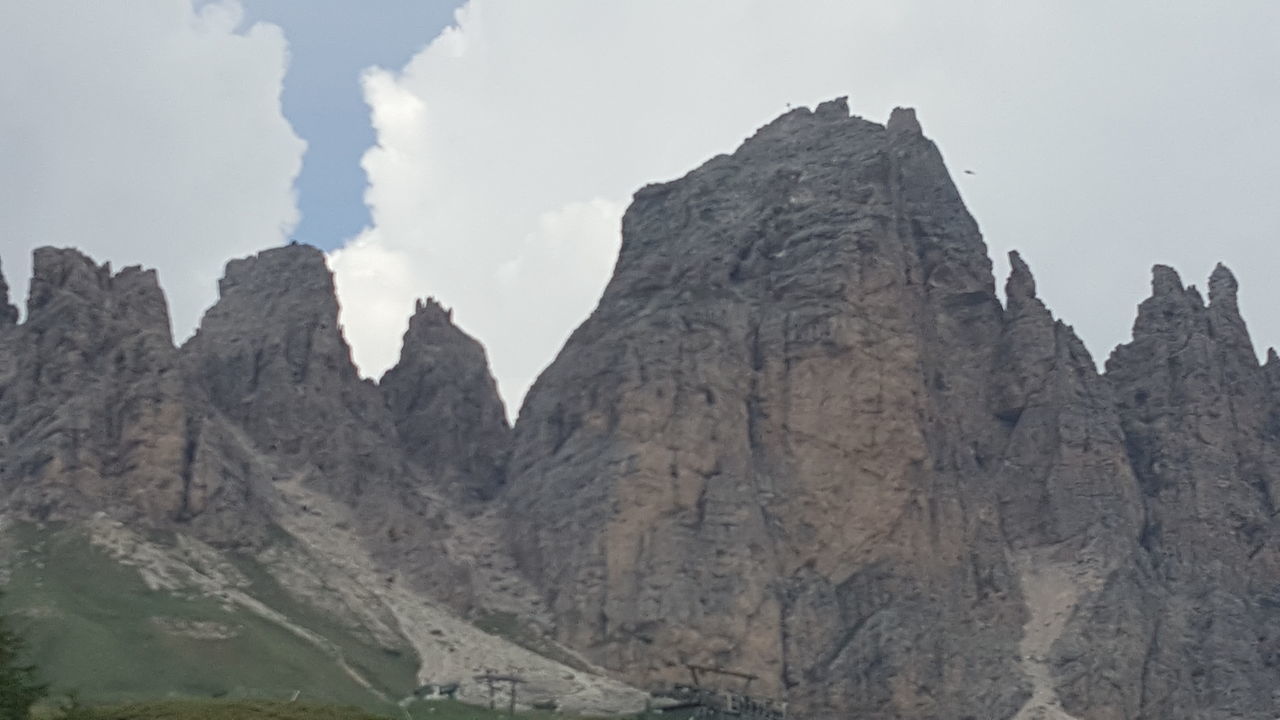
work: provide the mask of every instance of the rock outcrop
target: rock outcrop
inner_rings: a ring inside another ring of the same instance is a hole
[[[680,681],[689,663],[751,672],[758,692],[787,698],[800,716],[878,718],[1270,718],[1279,573],[1274,565],[1274,387],[1256,363],[1234,304],[1234,282],[1219,269],[1208,309],[1158,270],[1156,298],[1144,305],[1132,345],[1118,350],[1103,378],[1079,338],[1037,299],[1030,271],[1015,254],[1004,308],[996,296],[985,247],[934,149],[910,111],[897,110],[884,127],[849,115],[842,101],[786,114],[741,145],[677,181],[641,189],[624,218],[621,259],[599,306],[533,387],[517,422],[508,480],[512,548],[549,601],[561,639],[641,685]]]
[[[219,285],[219,301],[207,311],[196,334],[182,348],[184,368],[193,392],[237,426],[260,456],[268,459],[273,487],[303,486],[292,497],[302,497],[301,490],[312,490],[347,510],[344,517],[391,578],[398,574],[462,608],[472,601],[467,566],[452,561],[444,546],[451,533],[451,511],[429,473],[414,463],[401,445],[392,413],[374,383],[360,379],[338,322],[338,307],[331,274],[319,249],[303,245],[289,245],[230,262]],[[288,504],[283,512],[311,512],[314,501]]]
[[[2,271],[0,271],[0,331],[13,326],[17,323],[19,316],[18,308],[10,302],[10,289],[5,279]]]
[[[569,708],[635,710],[643,705],[641,693],[591,671],[536,656],[510,639],[486,634],[458,619],[467,612],[539,615],[538,600],[488,529],[495,520],[474,497],[498,485],[509,430],[482,350],[435,305],[421,306],[396,373],[405,398],[359,378],[340,328],[333,282],[320,250],[293,244],[231,262],[197,333],[179,350],[172,342],[166,305],[154,272],[131,267],[115,274],[74,250],[37,249],[26,322],[0,325],[0,534],[23,520],[81,529],[96,538],[106,527],[123,562],[141,568],[153,588],[172,589],[194,559],[233,579],[241,574],[221,566],[235,558],[272,572],[265,598],[252,595],[263,586],[241,579],[203,587],[226,603],[247,608],[343,661],[342,651],[315,632],[317,616],[390,656],[415,652],[425,680],[464,683],[463,697],[479,698],[474,676],[492,667],[527,673],[533,698],[559,694]],[[291,601],[311,607],[303,620],[288,617]],[[508,620],[514,633],[525,621]],[[447,421],[426,422],[435,413]]]
[[[510,484],[515,548],[549,596],[563,639],[642,684],[681,679],[689,662],[759,674],[760,691],[795,696],[806,710],[872,717],[1010,716],[1030,693],[1018,670],[1017,645],[1025,615],[1016,572],[1004,554],[994,480],[1006,429],[985,408],[992,404],[988,382],[1004,326],[984,246],[936,151],[907,111],[898,111],[887,127],[849,116],[843,101],[789,113],[757,133],[731,156],[718,157],[679,181],[642,189],[624,218],[621,257],[599,307],[531,390],[516,429]]]
[[[1140,539],[1152,569],[1151,626],[1140,686],[1143,712],[1149,717],[1268,717],[1280,704],[1280,554],[1276,508],[1280,490],[1280,405],[1258,361],[1236,303],[1236,279],[1221,264],[1210,277],[1208,305],[1194,288],[1186,288],[1170,267],[1155,267],[1151,297],[1141,305],[1130,343],[1117,348],[1107,362],[1107,378],[1114,387],[1132,465],[1145,508]]]
[[[10,506],[35,519],[72,519],[103,511],[113,519],[188,533],[221,547],[260,549],[278,529],[281,513],[309,512],[280,490],[301,483],[349,511],[345,518],[383,568],[464,609],[473,604],[466,564],[449,559],[454,509],[444,497],[451,483],[474,488],[493,488],[505,449],[505,422],[493,386],[481,413],[472,405],[481,395],[450,390],[489,376],[482,350],[450,324],[447,333],[420,319],[410,336],[424,356],[407,351],[401,372],[421,394],[433,383],[442,390],[430,398],[431,410],[454,418],[476,416],[495,437],[469,454],[452,453],[460,444],[455,425],[421,423],[413,404],[425,395],[397,404],[412,442],[403,444],[391,406],[373,383],[359,378],[340,330],[332,278],[318,249],[300,245],[279,248],[228,263],[218,302],[208,310],[197,333],[179,350],[172,342],[167,307],[154,272],[131,267],[115,274],[74,250],[37,249],[26,322],[0,330],[0,422],[6,441],[0,488]]]
[[[75,250],[36,250],[25,323],[5,330],[2,339],[6,373],[0,380],[0,422],[5,440],[0,489],[16,491],[22,504],[38,517],[60,518],[73,508],[106,507],[158,524],[173,520],[187,511],[186,412],[181,374],[171,337],[166,303],[153,273],[133,266],[113,274],[108,265],[98,266]]]
[[[434,477],[467,497],[489,499],[502,484],[511,430],[482,346],[452,323],[452,314],[434,300],[418,301],[403,340],[400,361],[381,378],[379,387],[391,412],[401,441],[410,457]]]
[[[331,277],[321,251],[302,245],[267,250],[253,257],[231,261],[219,286],[219,300],[206,313],[197,332],[181,349],[190,384],[205,395],[212,406],[243,429],[255,445],[301,471],[315,469],[313,480],[333,495],[352,501],[394,483],[414,483],[394,449],[397,434],[375,386],[359,378],[338,324],[338,307]]]

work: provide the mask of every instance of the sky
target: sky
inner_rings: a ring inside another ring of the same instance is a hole
[[[308,145],[295,187],[301,216],[292,234],[299,240],[327,250],[337,249],[371,222],[363,197],[367,180],[359,161],[376,140],[359,80],[367,67],[401,67],[432,38],[452,22],[454,11],[463,1],[384,1],[360,9],[350,0],[243,0],[242,29],[257,23],[272,23],[285,29],[291,60],[286,70],[281,96],[283,115]]]
[[[338,288],[344,327],[363,375],[376,378],[395,361],[414,299],[432,295],[453,309],[456,322],[484,342],[509,411],[599,299],[617,253],[620,216],[636,188],[680,176],[717,153],[727,152],[786,108],[846,95],[853,113],[882,122],[896,105],[916,107],[926,134],[938,143],[991,249],[1001,285],[1007,250],[1022,251],[1051,310],[1078,330],[1099,362],[1128,336],[1137,305],[1148,293],[1152,263],[1173,264],[1188,284],[1203,285],[1215,262],[1225,261],[1241,280],[1241,307],[1260,348],[1280,343],[1280,284],[1270,282],[1280,263],[1280,134],[1271,130],[1280,114],[1280,4],[1271,0],[1075,2],[792,0],[472,0],[468,2],[299,0],[124,0],[12,0],[0,8],[0,170],[0,259],[17,296],[25,293],[31,248],[46,244],[76,246],[117,267],[139,263],[159,269],[179,342],[192,332],[226,261],[296,238],[327,250]]]

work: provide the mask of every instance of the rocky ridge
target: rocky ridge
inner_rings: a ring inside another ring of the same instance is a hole
[[[37,249],[25,322],[0,327],[0,436],[4,441],[0,480],[0,527],[26,522],[83,528],[90,540],[145,576],[179,578],[154,589],[208,594],[274,622],[332,655],[329,641],[246,589],[223,570],[241,559],[262,567],[289,593],[388,653],[416,652],[422,682],[462,683],[461,697],[483,701],[473,676],[493,669],[527,676],[526,699],[557,698],[565,708],[602,713],[642,708],[643,694],[609,679],[582,660],[571,668],[469,625],[464,618],[497,610],[544,623],[537,597],[494,541],[478,547],[465,541],[496,521],[472,505],[470,472],[484,462],[500,468],[505,419],[481,350],[445,317],[411,327],[408,347],[442,347],[443,360],[428,369],[426,355],[412,354],[391,375],[407,379],[436,412],[456,417],[449,425],[416,424],[412,408],[398,412],[374,383],[358,377],[340,329],[332,279],[319,250],[298,244],[229,262],[217,302],[206,314],[197,333],[180,348],[173,345],[166,304],[154,271],[101,267],[75,250]],[[482,447],[450,464],[414,448],[456,444],[460,419],[474,416],[472,402],[500,412],[488,428],[500,438],[485,459]],[[173,539],[159,543],[155,530]],[[190,547],[204,548],[192,561]]]
[[[1280,525],[1280,357],[1259,365],[1225,266],[1212,272],[1207,300],[1159,265],[1129,342],[1114,350],[1102,374],[1080,339],[1039,300],[1030,268],[1014,253],[1002,303],[981,234],[912,110],[896,109],[885,126],[852,116],[840,100],[789,112],[681,179],[640,189],[625,216],[619,262],[598,306],[531,389],[513,429],[508,425],[483,351],[434,300],[417,304],[398,364],[376,384],[358,377],[340,328],[331,277],[318,250],[293,245],[232,262],[197,335],[175,349],[155,274],[132,267],[116,274],[71,250],[38,250],[26,321],[0,302],[0,491],[15,517],[68,523],[97,513],[102,521],[175,532],[220,552],[252,554],[315,603],[335,605],[368,635],[414,645],[426,678],[490,668],[536,673],[545,696],[563,694],[596,711],[634,707],[643,698],[602,673],[648,689],[686,680],[689,663],[755,674],[753,692],[786,700],[795,718],[1272,719],[1280,702]],[[460,617],[495,612],[523,619],[568,665],[543,662],[473,633],[451,661],[438,638],[464,632]]]
[[[533,387],[517,422],[506,496],[512,515],[511,543],[556,616],[558,637],[640,685],[679,680],[687,662],[751,672],[764,692],[788,698],[801,716],[877,718],[1271,718],[1277,705],[1275,540],[1274,391],[1253,356],[1226,269],[1214,271],[1208,306],[1160,267],[1130,344],[1118,349],[1101,375],[1082,342],[1037,299],[1031,271],[1015,254],[1003,306],[996,294],[986,248],[933,146],[910,111],[896,110],[885,127],[850,115],[842,100],[784,114],[729,155],[715,158],[680,180],[640,190],[624,218],[621,259],[599,305]]]

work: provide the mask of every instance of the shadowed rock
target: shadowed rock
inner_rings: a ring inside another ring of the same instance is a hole
[[[19,315],[19,311],[10,301],[10,288],[1,271],[0,274],[0,330],[11,327],[17,323]]]
[[[391,412],[401,440],[410,457],[428,471],[439,482],[459,488],[466,495],[488,499],[500,488],[511,431],[482,345],[453,325],[451,313],[431,299],[417,303],[405,334],[399,362],[382,377],[379,386]]]

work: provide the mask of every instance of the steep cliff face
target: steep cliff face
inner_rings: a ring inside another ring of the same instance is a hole
[[[489,498],[501,486],[511,430],[482,346],[452,323],[452,313],[431,299],[417,304],[404,337],[399,362],[383,376],[378,384],[396,425],[400,440],[411,458],[428,471],[437,482],[454,488],[463,495],[475,498]]]
[[[760,131],[731,156],[718,157],[679,181],[641,190],[624,218],[621,260],[598,308],[531,390],[516,428],[510,483],[514,547],[548,594],[563,639],[641,683],[682,678],[686,661],[760,674],[762,691],[793,694],[808,711],[908,717],[1012,715],[1030,693],[1018,670],[1017,645],[1025,613],[1015,571],[1004,552],[993,480],[1006,430],[989,412],[989,377],[1004,326],[984,246],[935,149],[907,111],[897,111],[887,127],[851,117],[841,101],[790,113]]]
[[[58,517],[75,508],[106,507],[161,524],[187,514],[185,410],[181,375],[170,334],[167,307],[153,272],[132,267],[115,274],[73,250],[36,250],[26,323],[3,331],[6,374],[0,381],[0,418],[6,440],[1,486],[38,517]]]
[[[378,451],[395,442],[395,431],[374,386],[360,381],[337,323],[338,309],[331,278],[320,252],[308,246],[291,246],[265,251],[255,256],[229,262],[219,286],[219,301],[207,311],[196,334],[181,348],[184,364],[192,385],[205,395],[212,406],[243,429],[256,445],[273,455],[302,461],[302,467],[315,467],[329,492],[354,499],[369,485],[398,469],[374,465],[395,462]]]
[[[200,687],[297,679],[312,697],[331,697],[329,689],[304,685],[336,676],[372,702],[392,702],[423,682],[461,682],[461,698],[483,700],[473,676],[495,668],[522,673],[524,699],[557,701],[574,713],[636,712],[644,705],[643,693],[594,672],[537,655],[512,640],[483,632],[461,620],[464,612],[515,613],[502,626],[563,661],[573,653],[527,632],[526,618],[541,618],[538,599],[496,541],[492,515],[474,497],[496,486],[509,432],[483,352],[434,303],[420,307],[387,390],[359,378],[340,330],[332,280],[318,249],[290,245],[231,262],[198,333],[179,350],[173,346],[165,302],[152,271],[129,268],[115,274],[73,250],[38,249],[26,322],[14,326],[12,308],[0,296],[0,579],[31,579],[50,547],[118,583],[62,608],[66,587],[20,588],[42,616],[92,619],[41,631],[70,644],[85,625],[93,626],[98,648],[143,637],[184,643],[175,664],[188,668],[203,651],[224,659],[229,647],[256,647],[249,663],[274,660],[282,641],[298,664],[256,679],[213,666]],[[164,605],[154,600],[169,592],[210,611],[210,615],[125,617],[110,608],[135,606],[128,594],[144,589],[151,594],[135,603],[142,613]],[[121,693],[151,687],[149,678],[108,678]],[[49,660],[74,674],[82,663],[56,651]],[[74,577],[74,570],[50,567],[50,578]],[[265,633],[251,642],[239,636],[247,626]],[[16,538],[37,538],[29,547],[12,548]]]
[[[344,511],[340,523],[352,525],[357,536],[388,573],[403,572],[411,581],[428,582],[442,597],[463,606],[470,600],[468,568],[452,560],[443,547],[451,534],[450,509],[433,477],[404,453],[392,413],[374,384],[359,378],[340,327],[332,277],[319,250],[306,245],[290,245],[228,263],[217,303],[207,311],[197,332],[181,349],[184,368],[193,392],[237,426],[259,454],[268,459],[271,485],[283,493],[284,514],[313,512],[315,503],[334,503]]]
[[[1003,332],[992,373],[992,415],[1007,428],[1007,439],[993,468],[1006,553],[1016,567],[1027,613],[1018,650],[1021,674],[1031,682],[1032,697],[1016,716],[1018,720],[1077,718],[1106,720],[1141,717],[1141,668],[1148,646],[1152,620],[1145,558],[1138,543],[1143,513],[1138,490],[1126,453],[1126,442],[1110,385],[1097,374],[1093,359],[1068,325],[1054,319],[1035,294],[1034,279],[1017,253],[1012,254]]]
[[[1131,342],[1116,349],[1107,363],[1107,378],[1114,386],[1132,463],[1146,507],[1141,541],[1152,566],[1156,603],[1141,687],[1144,710],[1151,717],[1263,717],[1259,710],[1280,708],[1280,549],[1277,545],[1276,503],[1280,486],[1279,405],[1258,361],[1236,303],[1236,281],[1222,265],[1210,277],[1208,306],[1194,288],[1185,288],[1172,268],[1155,267],[1152,296],[1141,305]]]
[[[0,332],[13,326],[17,323],[19,316],[18,308],[10,302],[10,289],[1,269],[0,272]]]
[[[209,309],[197,333],[179,351],[172,343],[166,304],[153,272],[130,267],[116,274],[73,250],[37,249],[26,322],[0,327],[0,418],[5,444],[0,486],[10,505],[33,519],[77,519],[99,512],[144,527],[187,532],[220,546],[261,549],[282,522],[312,511],[303,495],[340,507],[342,518],[388,573],[398,573],[462,607],[474,603],[468,566],[446,547],[454,537],[451,504],[443,497],[451,485],[492,489],[505,451],[505,423],[482,349],[457,329],[420,313],[398,373],[407,384],[405,399],[358,377],[339,327],[332,278],[318,249],[292,245],[228,263],[218,302]],[[476,418],[465,436],[454,423],[425,423],[421,409],[453,418]],[[409,444],[403,443],[395,419],[403,422]],[[464,453],[459,446],[464,437],[477,441]]]
[[[908,111],[896,110],[886,127],[849,116],[842,101],[786,114],[740,146],[677,181],[642,189],[624,218],[622,256],[599,306],[534,386],[517,422],[508,482],[512,548],[548,597],[560,637],[639,684],[679,680],[686,662],[759,674],[755,689],[787,697],[804,716],[888,718],[1040,718],[1269,717],[1275,683],[1275,554],[1275,376],[1256,366],[1226,271],[1215,272],[1209,307],[1159,269],[1156,297],[1143,306],[1132,345],[1120,348],[1101,377],[1084,345],[1038,300],[1030,271],[1015,253],[1003,308],[996,297],[984,245],[934,149]]]

